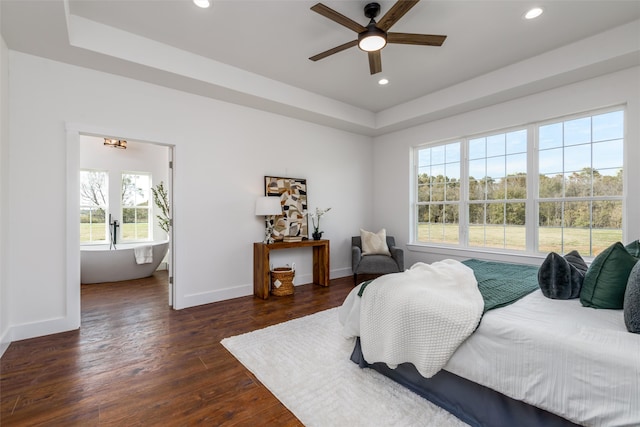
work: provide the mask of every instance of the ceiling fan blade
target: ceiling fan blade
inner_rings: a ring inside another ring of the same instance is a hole
[[[319,3],[309,8],[313,11],[327,18],[352,30],[359,33],[366,31],[366,27],[363,26],[334,10],[320,3]]]
[[[382,71],[381,62],[381,54],[379,49],[378,51],[368,52],[369,64],[370,70],[370,74],[373,75]]]
[[[379,21],[376,25],[378,28],[386,32],[403,16],[420,1],[418,0],[398,0],[389,10]]]
[[[418,45],[441,46],[447,37],[446,35],[436,35],[416,34],[402,33],[389,32],[387,35],[387,43],[388,43]]]
[[[358,42],[357,40],[352,40],[354,41],[351,41],[318,54],[311,57],[309,59],[313,61],[317,61],[331,55],[347,49],[351,47],[356,46]]]

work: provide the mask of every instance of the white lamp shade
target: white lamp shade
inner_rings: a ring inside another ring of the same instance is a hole
[[[255,215],[265,216],[278,215],[282,214],[282,209],[280,199],[279,197],[274,197],[264,196],[266,197],[261,197],[256,200],[255,211]]]

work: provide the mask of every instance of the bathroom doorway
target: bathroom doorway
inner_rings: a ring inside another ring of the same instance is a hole
[[[174,259],[173,240],[173,146],[142,141],[79,133],[79,156],[80,258],[81,284],[90,284],[134,280],[146,277],[158,270],[167,270],[168,296],[168,306],[173,307],[175,293],[173,275]]]

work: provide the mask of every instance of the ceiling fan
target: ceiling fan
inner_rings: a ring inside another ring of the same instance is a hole
[[[375,19],[380,11],[380,5],[374,2],[367,4],[364,8],[364,15],[371,20],[366,27],[361,25],[336,11],[320,3],[313,6],[311,10],[358,33],[357,39],[325,51],[309,58],[314,62],[357,45],[361,50],[368,52],[369,66],[371,75],[381,72],[381,50],[388,43],[435,46],[441,46],[447,36],[443,35],[432,35],[388,32],[391,27],[414,6],[420,1],[418,0],[398,0],[384,16],[376,23]]]

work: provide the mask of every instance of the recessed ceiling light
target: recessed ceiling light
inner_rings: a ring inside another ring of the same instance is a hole
[[[386,85],[390,82],[389,81],[387,78],[383,78],[378,81],[379,86],[380,85]]]
[[[206,8],[210,7],[210,3],[209,0],[193,0],[194,4],[199,7],[202,8]]]
[[[543,14],[543,9],[540,7],[534,7],[525,13],[524,18],[528,20],[534,19],[538,17]]]

